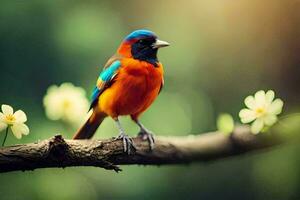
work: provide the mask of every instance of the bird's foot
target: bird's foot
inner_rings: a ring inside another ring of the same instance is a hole
[[[149,142],[150,149],[151,151],[155,148],[154,147],[155,142],[154,137],[152,132],[144,128],[143,129],[142,128],[138,134],[138,136],[142,138],[144,140],[148,140]]]
[[[131,153],[136,151],[136,148],[133,142],[132,138],[131,138],[127,135],[125,133],[121,132],[118,137],[117,136],[114,140],[122,139],[123,143],[124,152],[127,153],[129,154],[127,155],[131,154]]]

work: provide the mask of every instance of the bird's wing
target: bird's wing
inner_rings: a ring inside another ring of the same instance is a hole
[[[100,74],[98,78],[96,86],[93,91],[91,101],[90,109],[94,107],[96,104],[101,93],[107,88],[111,86],[112,82],[112,81],[117,74],[120,67],[121,67],[121,63],[118,57],[112,57],[107,63]]]
[[[163,88],[164,84],[164,78],[162,78],[161,87],[160,85],[159,94]]]
[[[124,57],[118,54],[116,54],[114,55],[109,59],[108,60],[104,66],[103,70],[104,70],[109,67],[112,63],[118,60],[120,60]]]

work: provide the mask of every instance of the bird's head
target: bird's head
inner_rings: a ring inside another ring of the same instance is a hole
[[[158,62],[157,57],[157,52],[159,48],[169,46],[169,43],[158,39],[155,33],[152,32],[148,30],[136,30],[129,34],[123,41],[120,46],[118,50],[118,53],[126,57],[132,57],[136,59],[149,62],[154,64]]]

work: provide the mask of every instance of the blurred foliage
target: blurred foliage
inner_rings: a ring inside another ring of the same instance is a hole
[[[60,123],[47,120],[43,108],[42,101],[48,87],[54,84],[59,85],[64,82],[71,82],[86,89],[90,95],[103,64],[114,52],[125,35],[135,29],[146,28],[154,31],[163,39],[171,43],[170,47],[159,51],[159,57],[165,67],[165,88],[157,100],[141,119],[148,128],[161,135],[179,135],[194,134],[215,129],[216,114],[224,112],[229,113],[238,121],[237,113],[243,106],[244,97],[260,89],[273,89],[285,103],[285,114],[299,112],[300,83],[299,34],[300,4],[299,0],[249,1],[243,0],[237,1],[217,0],[167,1],[72,1],[42,0],[16,1],[2,0],[0,8],[0,33],[1,103],[7,103],[26,112],[31,133],[20,141],[10,136],[5,144],[25,143],[47,138],[59,133],[69,138],[75,130],[69,130]],[[134,166],[123,167],[124,171],[119,174],[94,168],[45,169],[25,173],[19,172],[0,174],[1,185],[0,191],[2,199],[173,199],[298,199],[300,182],[300,161],[297,153],[300,149],[297,145],[288,145],[266,153],[222,160],[206,164],[194,164],[187,166],[152,167]],[[105,138],[114,136],[118,133],[110,119],[106,119],[95,137]],[[132,136],[137,132],[137,128],[128,118],[123,118],[126,129]],[[299,124],[297,120],[289,125],[291,129]]]
[[[234,129],[234,122],[233,118],[230,114],[226,113],[223,113],[219,115],[217,119],[217,129],[221,132],[227,135],[229,135]]]

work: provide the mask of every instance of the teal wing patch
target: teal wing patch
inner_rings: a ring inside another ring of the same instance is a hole
[[[100,80],[105,82],[110,81],[113,76],[114,76],[116,72],[119,68],[121,66],[121,62],[118,60],[114,62],[107,68],[100,73],[99,78]]]
[[[92,103],[91,104],[90,109],[96,104],[99,96],[110,84],[111,81],[117,73],[119,68],[121,67],[121,62],[118,60],[116,60],[109,66],[104,69],[103,70],[100,74],[98,78],[96,86],[93,91],[91,99],[92,99]]]

